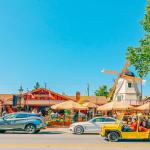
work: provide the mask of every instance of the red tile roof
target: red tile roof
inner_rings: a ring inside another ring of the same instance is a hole
[[[92,102],[99,105],[102,105],[107,103],[107,98],[104,96],[81,96],[79,101],[82,101],[82,103],[87,102]],[[76,96],[69,96],[70,98],[75,99],[76,99]]]

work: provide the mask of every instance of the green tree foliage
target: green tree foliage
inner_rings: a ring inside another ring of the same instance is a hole
[[[34,87],[34,89],[39,89],[40,87],[39,81],[38,83],[37,81]]]
[[[140,77],[142,78],[146,76],[147,76],[147,75],[150,70],[150,1],[148,0],[147,6],[146,9],[146,13],[144,17],[144,18],[141,23],[143,27],[145,32],[145,37],[140,40],[139,47],[129,47],[127,51],[127,58],[130,62],[135,68],[135,69]]]
[[[108,93],[107,86],[105,85],[103,85],[99,87],[98,90],[95,91],[95,95],[98,96],[103,96],[108,97],[109,91]]]

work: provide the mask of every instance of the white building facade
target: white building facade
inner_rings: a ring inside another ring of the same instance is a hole
[[[139,105],[140,101],[140,95],[141,95],[138,89],[138,86],[136,82],[135,81],[124,78],[120,78],[118,81],[118,84],[117,84],[113,99],[113,101],[123,102],[133,105]]]

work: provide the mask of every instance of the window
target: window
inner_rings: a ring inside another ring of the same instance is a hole
[[[128,84],[128,88],[132,88],[133,86],[133,85],[130,81]]]
[[[15,117],[18,118],[27,118],[28,116],[28,114],[19,114]]]
[[[28,114],[28,117],[41,117],[41,115],[39,114]]]
[[[94,118],[93,120],[92,118],[92,122],[104,122],[104,118]]]
[[[115,119],[111,118],[105,118],[105,121],[103,122],[115,122]]]

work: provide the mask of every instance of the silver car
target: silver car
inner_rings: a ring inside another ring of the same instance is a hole
[[[115,124],[115,123],[117,120],[113,118],[109,117],[96,117],[86,122],[78,122],[71,124],[70,128],[69,128],[72,133],[80,135],[84,133],[100,133],[101,126],[105,124]]]
[[[20,112],[18,113],[14,113],[5,115],[5,116],[0,118],[0,133],[3,133],[7,131],[25,131],[27,133],[31,134],[40,132],[40,130],[46,128],[46,125],[44,117],[43,117],[38,114],[28,113],[24,112]]]

